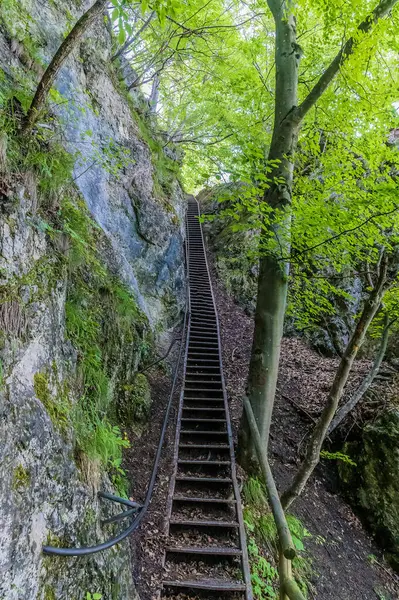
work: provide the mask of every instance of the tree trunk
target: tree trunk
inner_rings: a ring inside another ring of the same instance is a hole
[[[52,87],[60,69],[69,55],[76,47],[79,41],[91,25],[103,12],[106,6],[108,0],[98,0],[81,17],[61,44],[42,77],[22,126],[22,132],[27,133],[31,130],[39,115],[46,101],[51,88]]]
[[[379,348],[372,367],[370,371],[364,379],[362,383],[353,395],[351,399],[342,406],[337,412],[328,429],[328,434],[332,433],[335,429],[353,409],[360,401],[369,388],[378,372],[385,355],[389,336],[390,325],[392,324],[389,320],[389,316],[385,315],[384,329],[382,334]]]
[[[321,448],[341,397],[357,353],[365,338],[368,328],[381,304],[382,299],[386,290],[386,282],[388,263],[386,253],[384,255],[378,280],[364,306],[362,313],[341,360],[328,396],[326,404],[319,419],[316,424],[309,442],[305,458],[298,471],[291,486],[283,493],[281,500],[285,511],[301,493],[314,469],[319,461]]]
[[[290,209],[292,190],[294,159],[299,124],[296,119],[298,70],[300,55],[297,51],[295,19],[287,2],[268,2],[276,22],[276,93],[274,126],[268,161],[278,161],[270,176],[272,180],[271,187],[266,191],[264,199],[276,212],[276,220],[264,237],[265,242],[271,235],[277,239],[284,256],[289,256],[288,232],[290,227]],[[270,253],[260,257],[257,300],[255,315],[255,328],[249,370],[247,394],[253,409],[262,441],[267,451],[268,440],[276,387],[287,292],[289,264],[282,261],[280,255]],[[248,467],[254,455],[248,423],[244,414],[241,431],[239,452],[241,464]],[[277,221],[284,209],[288,211],[283,223],[278,225]]]
[[[159,95],[159,89],[160,81],[159,76],[157,73],[154,77],[152,85],[151,94],[149,100],[149,105],[151,114],[152,113],[156,113]]]
[[[117,59],[121,55],[125,53],[126,51],[134,42],[144,31],[150,24],[152,20],[155,15],[155,11],[153,11],[147,19],[139,30],[130,37],[116,53],[112,56],[111,60],[113,61]]]

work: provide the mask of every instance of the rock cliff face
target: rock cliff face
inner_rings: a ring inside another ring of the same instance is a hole
[[[347,443],[344,450],[356,461],[356,467],[345,464],[340,466],[340,474],[343,486],[354,504],[360,510],[362,515],[373,531],[391,563],[394,568],[399,572],[399,482],[398,478],[399,466],[399,412],[396,408],[383,413],[374,423],[366,426],[363,430],[359,441]]]
[[[87,592],[101,594],[104,599],[123,600],[135,598],[128,544],[82,559],[59,559],[42,556],[42,544],[68,546],[90,545],[112,535],[113,529],[100,528],[100,518],[117,509],[98,505],[97,490],[124,488],[120,465],[121,449],[126,442],[122,434],[124,407],[137,396],[135,385],[138,365],[154,339],[175,324],[184,302],[184,273],[183,244],[185,200],[177,179],[178,163],[166,155],[149,119],[144,99],[126,92],[111,61],[111,40],[105,22],[96,24],[63,68],[50,101],[51,118],[45,115],[36,127],[34,141],[22,147],[15,134],[15,107],[25,106],[41,71],[59,45],[65,32],[91,2],[22,0],[5,0],[0,7],[0,129],[6,132],[0,140],[0,500],[0,599],[5,600],[85,600]]]
[[[227,290],[239,304],[243,306],[249,313],[253,313],[255,309],[258,271],[256,256],[256,238],[254,231],[244,229],[237,231],[234,227],[237,223],[232,217],[221,214],[222,209],[226,209],[229,201],[221,203],[217,199],[223,195],[227,197],[230,191],[228,186],[221,185],[215,188],[202,190],[198,197],[202,212],[208,216],[204,223],[204,228],[209,244],[215,254],[215,264],[219,275]],[[233,185],[230,192],[236,192]]]

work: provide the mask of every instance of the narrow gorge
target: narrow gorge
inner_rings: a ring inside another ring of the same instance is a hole
[[[201,0],[0,0],[0,600],[399,600],[399,209],[398,205],[399,135],[398,0],[345,1],[273,0],[238,1]],[[139,526],[109,548],[96,547],[135,523]]]

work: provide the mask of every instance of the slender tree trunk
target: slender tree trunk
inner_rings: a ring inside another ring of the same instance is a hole
[[[97,0],[81,17],[61,44],[42,77],[22,126],[22,132],[26,133],[31,130],[39,115],[46,101],[51,88],[52,87],[60,69],[69,55],[76,47],[79,41],[93,23],[103,12],[106,6],[108,0]]]
[[[153,11],[147,19],[139,30],[130,37],[116,53],[112,56],[111,60],[113,61],[117,59],[121,55],[125,53],[126,51],[143,32],[150,24],[152,20],[155,15],[155,11]]]
[[[149,105],[151,114],[152,113],[156,113],[159,95],[159,89],[160,81],[159,76],[157,73],[154,77],[152,85],[151,94],[149,100]]]
[[[305,458],[300,467],[291,486],[283,493],[281,500],[285,511],[301,493],[313,471],[319,461],[321,448],[336,410],[346,384],[357,353],[363,342],[368,329],[380,305],[386,289],[386,281],[388,265],[387,255],[384,255],[378,280],[365,304],[361,315],[354,331],[342,357],[325,405],[321,415],[315,426],[308,445]]]
[[[385,319],[383,332],[382,334],[379,348],[372,367],[370,371],[365,378],[350,400],[343,405],[337,412],[335,416],[331,422],[327,433],[330,434],[345,418],[360,401],[371,385],[380,368],[385,355],[388,342],[391,323],[389,319],[389,315],[385,315]]]
[[[278,239],[280,248],[285,256],[289,256],[289,240],[290,216],[289,209],[291,202],[294,162],[299,124],[296,118],[298,70],[300,54],[294,50],[297,48],[295,19],[290,10],[290,2],[269,2],[276,24],[276,46],[275,50],[276,72],[276,92],[274,128],[268,159],[276,164],[270,176],[272,180],[271,187],[266,191],[264,199],[276,212],[276,220],[264,238],[272,236]],[[267,448],[276,387],[287,292],[289,264],[281,261],[281,256],[269,253],[260,257],[254,336],[250,362],[247,393],[255,416],[262,441]],[[241,463],[248,467],[253,457],[253,447],[248,423],[244,414],[242,425],[239,450]],[[287,210],[287,215],[281,224],[276,223],[282,217],[281,210]]]

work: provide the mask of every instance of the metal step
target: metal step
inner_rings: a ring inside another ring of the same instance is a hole
[[[221,528],[236,529],[239,527],[239,523],[234,521],[205,520],[175,519],[170,519],[170,525],[176,526],[198,528],[203,528],[201,527],[210,528]]]
[[[178,496],[174,496],[173,501],[185,503],[191,503],[189,502],[200,504],[213,504],[228,505],[232,505],[236,504],[236,500],[232,499],[211,498],[191,497]]]
[[[213,443],[205,444],[189,444],[181,443],[180,445],[179,443],[179,448],[188,449],[193,449],[214,450],[229,450],[230,446],[226,444],[222,445],[212,444]]]
[[[232,483],[232,479],[227,477],[223,478],[213,477],[202,477],[186,476],[182,476],[178,475],[176,478],[176,481],[183,482],[187,482],[199,484],[204,484],[202,483],[210,484],[210,483],[214,484],[223,485]]]
[[[210,591],[231,592],[238,592],[246,590],[246,586],[242,583],[238,583],[231,581],[222,581],[214,580],[216,581],[208,580],[193,580],[171,581],[163,580],[163,586],[170,587]]]
[[[242,552],[239,548],[223,547],[177,547],[167,546],[165,550],[170,553],[177,554],[191,555],[200,556],[206,555],[217,556],[242,556]]]

